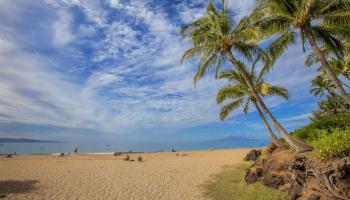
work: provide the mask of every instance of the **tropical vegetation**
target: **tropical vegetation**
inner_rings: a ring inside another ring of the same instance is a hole
[[[340,95],[350,104],[350,96],[344,88],[335,71],[331,66],[324,51],[320,47],[320,43],[324,45],[332,54],[336,55],[339,60],[344,56],[344,45],[341,40],[337,36],[342,33],[347,34],[348,32],[346,27],[350,21],[349,13],[350,11],[350,1],[346,0],[295,0],[291,1],[283,0],[258,0],[257,8],[253,12],[251,17],[255,19],[255,24],[261,27],[264,33],[267,37],[272,37],[279,33],[279,38],[275,41],[279,44],[272,49],[271,55],[275,59],[279,56],[292,44],[296,42],[297,31],[299,31],[304,51],[306,51],[305,42],[308,41],[315,55],[320,63],[322,69],[337,89]]]
[[[225,3],[222,7],[221,11],[218,10],[211,1],[210,1],[207,7],[207,12],[205,16],[183,27],[181,31],[182,35],[188,38],[193,46],[184,53],[183,60],[189,59],[195,57],[200,57],[199,66],[198,70],[194,78],[195,83],[205,74],[213,68],[219,71],[222,65],[227,62],[231,63],[236,71],[241,75],[251,92],[252,96],[267,116],[272,124],[282,136],[291,148],[298,152],[310,151],[312,148],[303,142],[292,137],[282,126],[276,119],[262,100],[259,94],[256,90],[246,71],[242,68],[241,63],[238,59],[238,56],[242,56],[249,61],[260,59],[265,62],[265,67],[271,63],[268,55],[258,46],[257,42],[260,37],[260,31],[254,28],[250,22],[250,20],[246,18],[239,23],[235,24],[228,12]]]
[[[314,111],[310,117],[316,124],[327,121],[328,117],[343,121],[348,121],[350,108],[350,94],[348,93],[350,77],[350,30],[349,26],[350,18],[350,0],[257,0],[255,8],[250,15],[235,23],[226,3],[222,0],[220,5],[220,2],[209,1],[206,12],[204,16],[184,26],[181,30],[181,34],[188,39],[192,46],[183,55],[182,61],[198,57],[199,66],[194,78],[195,85],[205,74],[215,74],[215,78],[227,80],[229,84],[219,90],[217,97],[217,103],[226,103],[222,108],[220,114],[221,121],[225,119],[234,111],[241,107],[246,114],[248,112],[250,104],[253,104],[272,140],[278,146],[282,146],[277,136],[273,133],[271,125],[275,128],[292,150],[302,152],[314,150],[321,151],[321,144],[326,141],[331,141],[335,144],[341,144],[335,142],[340,136],[349,137],[346,133],[347,129],[342,129],[336,126],[328,127],[329,130],[314,130],[308,126],[289,134],[274,116],[263,100],[264,96],[281,96],[287,100],[288,94],[287,89],[274,86],[264,81],[264,76],[273,69],[276,62],[290,46],[300,41],[304,52],[310,51],[306,58],[305,65],[309,67],[317,66],[318,74],[311,83],[310,93],[320,98],[318,110]],[[255,67],[258,63],[262,65],[259,75],[255,71]],[[330,152],[334,151],[335,147],[327,147]],[[229,70],[221,68],[229,66],[233,67]],[[327,156],[339,154],[323,153]],[[304,59],[302,53],[300,59]],[[253,67],[247,67],[246,63]]]
[[[344,112],[344,113],[332,115],[325,116],[319,119],[312,122],[308,125],[301,128],[291,133],[291,134],[300,139],[307,142],[309,144],[314,147],[316,151],[316,155],[322,158],[326,158],[339,157],[346,155],[350,155],[350,112]]]

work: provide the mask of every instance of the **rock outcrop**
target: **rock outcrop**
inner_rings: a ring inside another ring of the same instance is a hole
[[[258,150],[254,149],[252,150],[248,153],[244,159],[246,161],[255,161],[259,158],[261,154],[261,150]]]
[[[288,193],[291,197],[291,199],[306,200],[325,200],[329,199],[350,200],[350,157],[346,157],[341,159],[337,159],[324,161],[314,158],[311,152],[302,154],[298,154],[287,150],[279,151],[271,153],[267,150],[259,159],[255,161],[247,171],[245,177],[245,181],[249,183],[253,183],[258,181],[269,187],[282,190]]]

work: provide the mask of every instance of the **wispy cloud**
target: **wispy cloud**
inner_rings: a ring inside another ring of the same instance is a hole
[[[69,44],[73,39],[74,41],[74,35],[72,34],[71,25],[73,21],[72,16],[66,11],[61,10],[61,11],[58,12],[58,19],[53,25],[54,36],[53,37],[53,43],[58,46],[63,46]]]

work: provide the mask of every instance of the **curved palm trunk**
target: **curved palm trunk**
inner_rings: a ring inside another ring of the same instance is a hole
[[[336,95],[336,94],[329,90],[331,89],[327,88],[326,89],[332,99],[341,107],[346,110],[347,110],[345,106],[340,102],[337,100]]]
[[[267,130],[268,135],[270,136],[273,143],[274,144],[278,147],[281,148],[285,148],[285,146],[277,137],[273,132],[270,126],[266,120],[266,119],[261,110],[259,106],[256,101],[253,100],[253,102],[258,113],[265,126]]]
[[[261,108],[266,114],[270,121],[273,125],[278,131],[289,145],[297,152],[301,152],[312,151],[312,147],[311,147],[303,142],[294,138],[290,135],[288,133],[275,118],[264,103],[261,98],[258,94],[256,90],[254,88],[253,84],[250,80],[248,75],[241,67],[239,63],[233,55],[231,51],[227,49],[226,53],[230,60],[232,64],[236,67],[237,71],[241,74],[249,88],[253,96],[261,107]]]
[[[313,50],[317,56],[319,60],[320,60],[322,65],[325,69],[328,76],[335,86],[339,92],[340,96],[347,101],[350,105],[350,95],[346,93],[345,89],[329,64],[324,54],[318,46],[316,42],[316,40],[314,36],[311,32],[311,31],[306,29],[305,32],[311,46]]]

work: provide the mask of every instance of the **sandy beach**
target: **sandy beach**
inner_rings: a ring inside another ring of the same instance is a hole
[[[187,154],[187,156],[176,156],[176,153],[153,153],[131,154],[131,158],[136,160],[138,156],[142,156],[145,162],[129,162],[123,161],[124,155],[116,157],[112,155],[74,155],[60,158],[56,156],[47,155],[41,156],[16,156],[13,158],[0,158],[0,194],[5,199],[96,199],[143,200],[153,200],[157,199],[172,200],[196,200],[203,199],[201,184],[210,179],[210,175],[219,173],[225,165],[233,165],[241,162],[248,149],[233,149],[231,150],[197,151],[179,152],[179,155]]]

